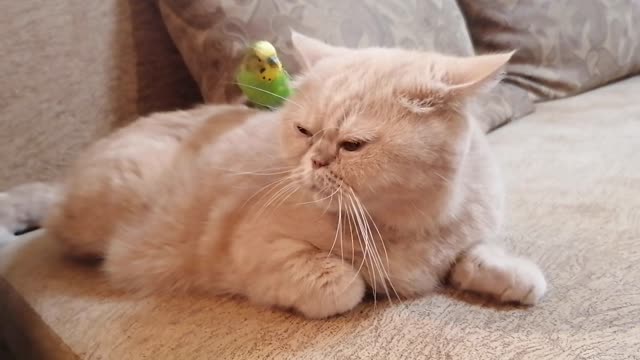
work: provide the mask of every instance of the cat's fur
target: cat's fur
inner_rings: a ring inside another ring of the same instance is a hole
[[[500,300],[533,304],[545,293],[546,283],[536,264],[508,254],[488,242],[500,227],[503,196],[499,175],[483,134],[466,112],[466,104],[499,80],[500,74],[511,53],[461,58],[405,50],[373,48],[356,50],[332,47],[294,33],[293,42],[309,69],[297,82],[296,93],[281,110],[263,113],[240,106],[207,106],[188,111],[159,114],[144,118],[96,143],[78,161],[68,177],[63,200],[53,210],[45,227],[61,241],[72,255],[104,258],[103,269],[116,286],[138,292],[196,291],[214,294],[239,294],[261,304],[295,309],[308,317],[321,318],[349,311],[361,301],[367,288],[392,296],[411,297],[430,292],[450,274],[451,283],[459,288],[492,295]]]

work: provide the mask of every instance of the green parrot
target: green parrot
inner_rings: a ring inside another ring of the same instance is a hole
[[[281,105],[291,94],[290,79],[277,55],[275,47],[270,43],[266,41],[258,41],[251,46],[247,51],[236,75],[236,81],[244,94],[251,103],[259,107],[271,109],[275,108]]]

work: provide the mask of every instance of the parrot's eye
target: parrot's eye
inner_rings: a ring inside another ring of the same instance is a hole
[[[303,127],[299,125],[296,125],[297,130],[302,134],[308,137],[311,137],[312,135],[310,131]]]
[[[340,144],[341,148],[347,151],[353,152],[359,150],[364,144],[363,142],[357,141],[345,141]]]

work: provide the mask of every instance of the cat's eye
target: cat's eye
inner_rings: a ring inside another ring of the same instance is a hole
[[[340,144],[341,148],[347,151],[353,152],[359,150],[364,144],[364,142],[358,141],[345,141]]]
[[[302,134],[308,137],[311,137],[312,135],[310,131],[303,127],[299,125],[296,125],[297,130]]]

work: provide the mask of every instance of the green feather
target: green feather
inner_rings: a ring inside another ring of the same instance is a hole
[[[236,80],[243,93],[252,104],[267,108],[276,108],[283,104],[291,94],[290,81],[288,75],[284,71],[278,74],[278,76],[270,81],[263,80],[258,73],[247,71],[249,70],[241,70],[237,73]]]
[[[244,94],[250,102],[257,106],[272,109],[281,106],[291,94],[290,79],[277,56],[276,48],[267,41],[259,41],[249,46],[236,75],[236,81]]]

